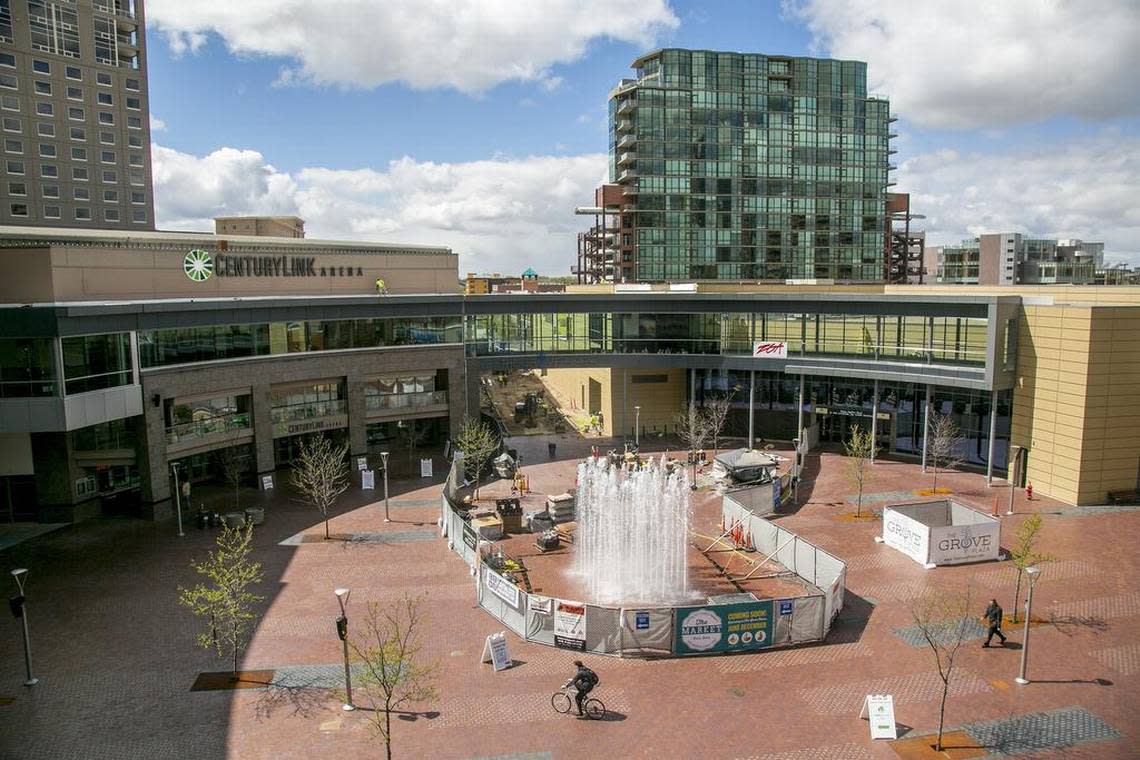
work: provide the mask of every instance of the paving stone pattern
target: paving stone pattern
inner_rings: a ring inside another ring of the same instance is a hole
[[[987,634],[988,628],[976,620],[969,617],[961,620],[957,631],[949,627],[942,629],[938,629],[933,637],[939,644],[950,644],[959,633],[964,641],[983,639]],[[893,630],[894,634],[911,646],[918,648],[930,646],[918,625]]]
[[[798,694],[815,712],[824,713],[858,712],[866,694],[892,694],[896,705],[908,702],[924,702],[940,698],[943,683],[935,671],[899,676],[894,676],[851,683],[834,684],[799,690]],[[967,671],[957,669],[950,684],[949,692],[953,697],[992,691],[986,681]]]
[[[749,756],[737,760],[869,760],[872,756],[867,748],[861,745],[853,743],[838,745],[832,745],[794,750],[779,753]]]
[[[1028,754],[1044,750],[1068,747],[1087,742],[1103,741],[1119,737],[1120,733],[1095,715],[1078,706],[1064,709],[1001,720],[969,724],[962,728],[980,745],[990,750],[991,754],[999,756]]]
[[[1140,674],[1140,644],[1130,644],[1121,646],[1092,651],[1094,657],[1121,675],[1130,676]]]

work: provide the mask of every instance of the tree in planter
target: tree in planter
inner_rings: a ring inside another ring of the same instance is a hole
[[[1018,611],[1020,604],[1020,590],[1022,582],[1023,574],[1027,568],[1053,561],[1056,557],[1036,551],[1035,547],[1043,522],[1040,514],[1032,514],[1019,525],[1015,532],[1015,543],[1009,552],[1011,561],[1017,569],[1017,573],[1013,609],[1013,622],[1018,623]]]
[[[467,474],[474,481],[473,499],[477,501],[480,477],[488,459],[498,450],[500,442],[494,431],[483,420],[468,417],[464,420],[455,439],[455,447],[462,451],[465,470]]]
[[[916,601],[911,608],[912,619],[922,638],[933,654],[938,674],[942,684],[940,700],[938,732],[934,749],[939,752],[943,751],[942,741],[946,701],[952,680],[957,656],[962,646],[969,638],[971,630],[972,591],[968,588],[962,591],[932,590]]]
[[[241,528],[231,528],[224,525],[216,543],[216,548],[205,562],[191,562],[193,569],[206,580],[189,589],[179,588],[179,602],[195,615],[208,619],[208,628],[197,636],[197,645],[207,649],[215,649],[219,657],[232,655],[233,675],[237,679],[239,654],[245,647],[256,616],[253,608],[265,598],[249,590],[262,580],[261,564],[251,559],[252,524],[247,523]]]
[[[714,459],[718,450],[719,439],[723,433],[732,405],[734,391],[730,391],[724,396],[712,399],[707,399],[700,413],[703,415],[707,432],[707,437],[711,440]]]
[[[858,489],[856,517],[860,517],[863,494],[865,486],[872,478],[874,473],[871,467],[871,461],[875,451],[875,445],[870,431],[865,431],[858,425],[852,425],[848,439],[843,443],[847,459],[845,473],[848,481],[852,487]]]
[[[225,479],[234,489],[235,500],[233,509],[240,512],[240,490],[241,480],[246,470],[248,457],[248,453],[245,446],[234,446],[221,450],[217,455],[217,461]]]
[[[369,708],[363,711],[375,733],[384,741],[387,759],[392,757],[392,741],[391,718],[393,712],[405,713],[407,707],[429,703],[439,698],[433,681],[439,670],[438,662],[425,662],[420,635],[426,624],[421,597],[406,596],[386,607],[372,601],[361,625],[363,630],[360,635],[350,637],[349,646],[353,656],[362,666],[363,673],[357,677],[357,695],[363,694]]]
[[[674,422],[676,432],[681,441],[690,451],[692,462],[692,487],[696,489],[696,452],[704,448],[709,437],[708,419],[694,404],[690,404],[686,410],[676,415]]]
[[[319,434],[301,442],[299,455],[294,464],[291,480],[293,485],[301,495],[303,501],[315,507],[323,516],[326,539],[330,538],[328,515],[329,510],[349,486],[349,470],[347,462],[348,443],[336,447],[327,437]]]
[[[951,415],[942,415],[930,412],[929,431],[930,439],[927,446],[928,456],[932,465],[933,473],[933,482],[932,493],[937,494],[937,482],[939,471],[951,469],[961,464],[961,460],[957,453],[963,440],[958,426]]]

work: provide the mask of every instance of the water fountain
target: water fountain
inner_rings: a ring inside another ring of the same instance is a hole
[[[577,519],[573,573],[581,578],[591,600],[604,603],[623,603],[664,604],[688,600],[687,544],[691,512],[691,492],[687,476],[680,467],[673,473],[667,473],[663,456],[660,462],[650,460],[644,468],[632,469],[612,466],[603,459],[592,458],[578,466]]]

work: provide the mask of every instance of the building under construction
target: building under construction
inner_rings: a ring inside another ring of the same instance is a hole
[[[579,284],[591,284],[611,282],[623,283],[635,281],[634,213],[622,186],[609,184],[595,189],[594,205],[575,209],[575,214],[594,217],[590,228],[578,235],[577,265],[572,270]]]
[[[923,261],[925,246],[925,231],[912,228],[912,222],[926,217],[911,212],[909,193],[888,193],[886,203],[886,216],[884,270],[884,281],[889,284],[923,284],[925,274]]]

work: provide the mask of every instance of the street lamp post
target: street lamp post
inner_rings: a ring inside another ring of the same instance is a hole
[[[346,701],[342,708],[345,711],[351,711],[356,709],[353,703],[350,670],[348,643],[348,622],[346,614],[346,606],[350,593],[350,589],[344,588],[337,588],[334,592],[338,600],[341,614],[336,621],[337,633],[342,642],[344,662],[346,694]]]
[[[173,471],[174,483],[178,528],[178,535],[182,538],[184,535],[181,511],[180,492],[180,485],[178,477],[178,472],[179,462],[172,462],[171,465]]]
[[[635,414],[635,448],[639,448],[639,420],[640,408],[639,404],[634,406]]]
[[[389,493],[388,466],[389,452],[381,452],[383,474],[384,486],[385,522],[390,522],[389,507]]]
[[[1027,658],[1029,647],[1030,623],[1034,587],[1039,577],[1040,568],[1033,566],[1025,568],[1030,580],[1025,612],[1025,622],[1020,664],[1019,676],[1015,679],[1018,684],[1024,685],[1031,682],[1026,677]]]
[[[17,585],[19,594],[17,598],[12,601],[12,611],[20,617],[22,622],[26,675],[25,686],[30,687],[36,685],[39,679],[33,676],[30,648],[30,642],[24,590],[24,580],[28,572],[27,568],[18,568],[10,571]]]

